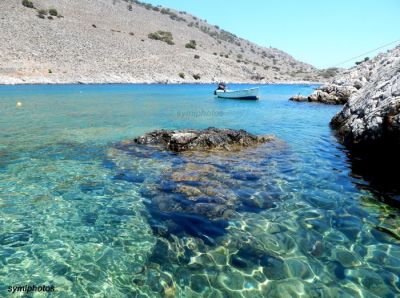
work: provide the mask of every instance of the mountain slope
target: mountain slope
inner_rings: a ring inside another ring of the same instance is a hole
[[[24,6],[20,0],[0,0],[0,39],[2,43],[0,54],[0,83],[39,83],[82,82],[88,83],[121,82],[213,82],[220,81],[251,82],[296,81],[300,80],[321,81],[320,72],[310,65],[297,61],[289,55],[277,49],[260,47],[250,42],[235,36],[189,14],[143,4],[137,1],[130,4],[124,1],[116,0],[33,0],[34,9]],[[39,10],[55,8],[60,16],[51,16]],[[196,41],[186,47],[190,40]]]

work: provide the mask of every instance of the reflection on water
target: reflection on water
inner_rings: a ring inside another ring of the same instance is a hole
[[[399,210],[377,199],[376,175],[361,175],[356,162],[350,162],[343,147],[338,144],[328,127],[329,120],[339,107],[289,102],[287,98],[293,94],[311,92],[311,88],[303,86],[261,86],[261,101],[249,103],[240,101],[217,100],[210,96],[214,86],[105,85],[101,86],[30,86],[0,87],[0,296],[7,296],[7,286],[23,284],[54,284],[57,297],[371,297],[393,297],[400,294],[400,253]],[[143,148],[122,148],[120,142],[157,128],[204,128],[208,126],[242,128],[257,134],[274,134],[283,142],[272,146],[263,145],[235,155],[187,153],[177,155]],[[16,101],[22,101],[22,106],[16,109]],[[391,196],[399,195],[392,187]],[[187,116],[177,118],[177,111]]]

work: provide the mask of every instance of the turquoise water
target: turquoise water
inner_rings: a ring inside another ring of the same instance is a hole
[[[354,173],[346,150],[337,142],[327,123],[341,107],[316,104],[293,103],[287,100],[293,94],[310,94],[313,86],[261,85],[261,99],[255,102],[214,99],[212,85],[84,85],[34,86],[0,86],[0,297],[8,295],[7,288],[13,285],[54,285],[56,291],[50,297],[378,297],[394,297],[400,295],[400,251],[399,210],[381,202],[366,180]],[[119,143],[155,129],[205,128],[210,126],[246,129],[255,134],[274,134],[280,141],[234,155],[214,154],[169,154],[143,148],[126,148]],[[34,297],[46,296],[30,293]]]

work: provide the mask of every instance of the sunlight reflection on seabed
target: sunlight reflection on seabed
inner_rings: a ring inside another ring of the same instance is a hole
[[[309,94],[313,89],[309,86],[262,86],[262,98],[256,103],[215,99],[212,93],[214,86],[204,85],[166,86],[130,85],[60,86],[36,86],[0,87],[0,281],[0,297],[8,296],[6,285],[33,284],[55,285],[57,296],[158,297],[346,297],[399,296],[400,245],[398,241],[399,211],[378,201],[372,193],[358,186],[364,182],[361,177],[351,177],[351,165],[342,147],[337,144],[327,124],[339,107],[316,105],[299,105],[286,101],[293,93]],[[145,147],[120,145],[144,133],[157,129],[205,128],[209,126],[245,129],[257,135],[274,134],[280,141],[233,154],[197,153],[174,154]]]

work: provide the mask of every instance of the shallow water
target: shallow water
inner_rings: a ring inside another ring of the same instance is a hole
[[[261,99],[254,102],[214,99],[211,85],[61,85],[57,86],[0,86],[0,296],[6,296],[8,286],[26,284],[53,284],[57,290],[50,297],[297,297],[393,297],[400,294],[400,251],[399,210],[381,202],[366,180],[354,174],[346,150],[337,142],[328,125],[330,119],[341,107],[287,101],[292,94],[310,94],[312,86],[267,85],[261,87]],[[205,128],[210,126],[246,129],[255,134],[275,134],[282,142],[278,145],[261,147],[235,156],[172,154],[142,149],[135,151],[121,150],[118,143],[154,129]],[[202,181],[186,181],[194,175],[205,177]],[[191,187],[201,188],[201,197]],[[221,205],[221,213],[213,213]],[[17,100],[23,104],[16,108]]]

